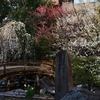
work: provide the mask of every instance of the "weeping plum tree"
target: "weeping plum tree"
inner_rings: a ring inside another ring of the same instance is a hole
[[[0,43],[1,47],[1,48],[4,53],[4,51],[6,52],[2,55],[5,56],[5,60],[7,57],[7,52],[10,50],[14,55],[13,59],[17,59],[23,56],[23,60],[26,60],[26,54],[30,54],[30,49],[29,51],[30,45],[30,40],[31,42],[30,36],[31,35],[27,33],[25,29],[25,24],[19,21],[13,21],[9,22],[4,26],[0,29],[1,45]]]
[[[25,63],[26,61],[26,55],[29,55],[29,57],[31,53],[30,50],[31,36],[32,35],[28,34],[25,28],[25,24],[19,21],[20,22],[14,21],[13,28],[18,39],[19,47],[19,51],[22,58]]]

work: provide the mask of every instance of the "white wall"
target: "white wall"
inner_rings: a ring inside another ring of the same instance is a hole
[[[75,5],[76,4],[89,2],[96,2],[98,0],[74,0]]]

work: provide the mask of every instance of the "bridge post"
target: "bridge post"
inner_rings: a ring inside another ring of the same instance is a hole
[[[6,64],[2,65],[4,66],[4,76],[6,73]]]
[[[72,78],[68,76],[72,74],[68,72],[73,70],[70,70],[70,66],[71,67],[69,63],[71,63],[69,59],[68,61],[69,57],[66,51],[67,50],[61,50],[61,51],[57,53],[56,58],[56,76],[55,91],[55,100],[59,100],[65,96],[68,92],[70,90],[71,86],[69,86],[69,83],[73,83],[69,81],[71,80],[68,78]]]

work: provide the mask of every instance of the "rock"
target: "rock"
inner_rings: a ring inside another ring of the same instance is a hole
[[[46,89],[40,89],[40,94],[43,95],[44,95],[46,91],[44,90]]]
[[[74,88],[65,95],[61,100],[100,100],[100,95],[94,93],[86,89],[82,88],[76,88],[78,87]]]

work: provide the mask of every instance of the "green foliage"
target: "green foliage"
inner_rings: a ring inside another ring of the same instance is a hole
[[[36,7],[37,9],[40,5],[44,6],[42,5],[53,6],[54,6],[54,2],[53,4],[52,0],[26,0],[26,6],[32,10],[36,10]]]
[[[7,0],[0,0],[0,22],[1,24],[3,20],[6,16],[7,17],[8,14],[10,10],[9,3]]]
[[[11,10],[12,18],[13,19],[15,20],[24,22],[26,18],[27,14],[27,8],[26,10],[25,6],[24,6],[20,8],[15,9],[17,10],[13,9]]]
[[[29,87],[28,88],[26,94],[26,98],[32,98],[34,96],[35,92],[35,88]]]
[[[11,11],[10,15],[11,13],[11,17],[13,20],[20,21],[24,22],[26,18],[27,14],[27,10],[28,10],[26,6],[26,1],[24,0],[11,0],[10,3]]]
[[[92,84],[96,81],[94,80],[95,78],[90,71],[85,70],[85,68],[75,67],[73,68],[74,80],[74,85],[83,84],[89,84],[90,83]]]
[[[41,5],[45,5],[46,3],[49,4],[44,0],[11,0],[10,3],[11,11],[12,19],[20,21],[25,22],[26,18],[27,20],[27,15],[29,11],[34,10]]]
[[[41,59],[45,57],[47,56],[45,55],[49,55],[52,54],[52,48],[50,44],[46,39],[42,38],[41,38],[38,43],[37,42],[35,46],[36,54],[36,59],[40,60]]]
[[[73,66],[73,73],[74,83],[75,85],[80,84],[91,84],[91,85],[95,83],[99,83],[97,82],[100,81],[99,77],[100,71],[100,61],[98,57],[94,56],[91,56],[87,57],[77,57],[73,58],[72,62]]]

